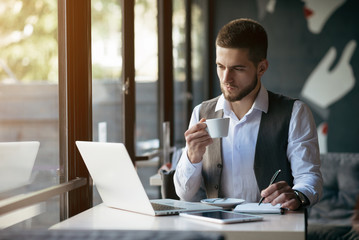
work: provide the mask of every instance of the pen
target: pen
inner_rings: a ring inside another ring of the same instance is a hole
[[[273,184],[276,179],[281,171],[281,169],[280,169],[276,171],[271,179],[270,184],[269,182],[269,186]],[[264,199],[264,197],[261,197],[261,198],[258,205],[260,205]]]

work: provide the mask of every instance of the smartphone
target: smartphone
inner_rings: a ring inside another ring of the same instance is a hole
[[[189,218],[201,220],[224,224],[231,223],[238,223],[243,222],[258,221],[263,220],[262,216],[247,214],[240,213],[231,211],[219,210],[215,210],[217,211],[210,211],[192,212],[180,213],[180,217],[181,216]]]

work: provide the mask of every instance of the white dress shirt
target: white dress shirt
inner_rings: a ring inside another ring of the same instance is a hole
[[[223,166],[221,184],[221,191],[225,197],[229,197],[245,199],[248,202],[258,202],[260,198],[260,190],[258,187],[253,167],[255,155],[255,150],[262,112],[267,112],[268,108],[268,93],[263,84],[254,103],[251,108],[242,119],[238,119],[231,109],[230,104],[222,95],[219,99],[216,106],[216,111],[223,109],[224,116],[230,118],[229,133],[227,137],[222,138],[222,152]],[[291,164],[292,174],[294,178],[294,184],[293,188],[305,194],[308,198],[311,205],[316,203],[320,198],[322,190],[322,179],[320,169],[319,151],[316,127],[312,114],[308,106],[296,99],[293,106],[291,119],[289,129],[287,156]],[[186,147],[177,165],[174,180],[177,195],[182,199],[188,201],[199,201],[195,197],[201,184],[202,178],[201,174],[202,168],[202,162],[193,165],[188,159]],[[199,121],[199,114],[200,104],[194,108],[190,122],[189,128]]]

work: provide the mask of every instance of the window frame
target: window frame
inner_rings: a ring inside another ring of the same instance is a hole
[[[169,145],[173,147],[174,141],[174,113],[173,109],[174,99],[174,94],[173,59],[173,54],[172,50],[173,46],[172,41],[172,0],[158,0],[158,61],[159,83],[158,85],[159,89],[158,93],[159,105],[159,118],[160,123],[169,122],[170,132],[170,141]],[[163,130],[161,126],[159,128],[160,132],[159,134],[161,147],[164,147]]]
[[[83,0],[58,0],[58,31],[59,65],[59,129],[60,139],[59,143],[60,155],[60,167],[59,171],[60,183],[64,183],[72,180],[79,176],[87,179],[87,185],[64,194],[60,197],[60,221],[72,216],[92,207],[92,180],[86,167],[79,153],[76,149],[75,141],[79,140],[86,141],[92,141],[92,95],[91,32],[91,1]]]

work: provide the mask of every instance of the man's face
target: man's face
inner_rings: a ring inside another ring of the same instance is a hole
[[[249,49],[224,48],[217,46],[216,51],[216,56],[217,72],[220,82],[221,90],[227,100],[231,102],[243,100],[241,99],[245,98],[249,94],[257,87],[258,83],[257,68],[252,61],[249,60]]]

